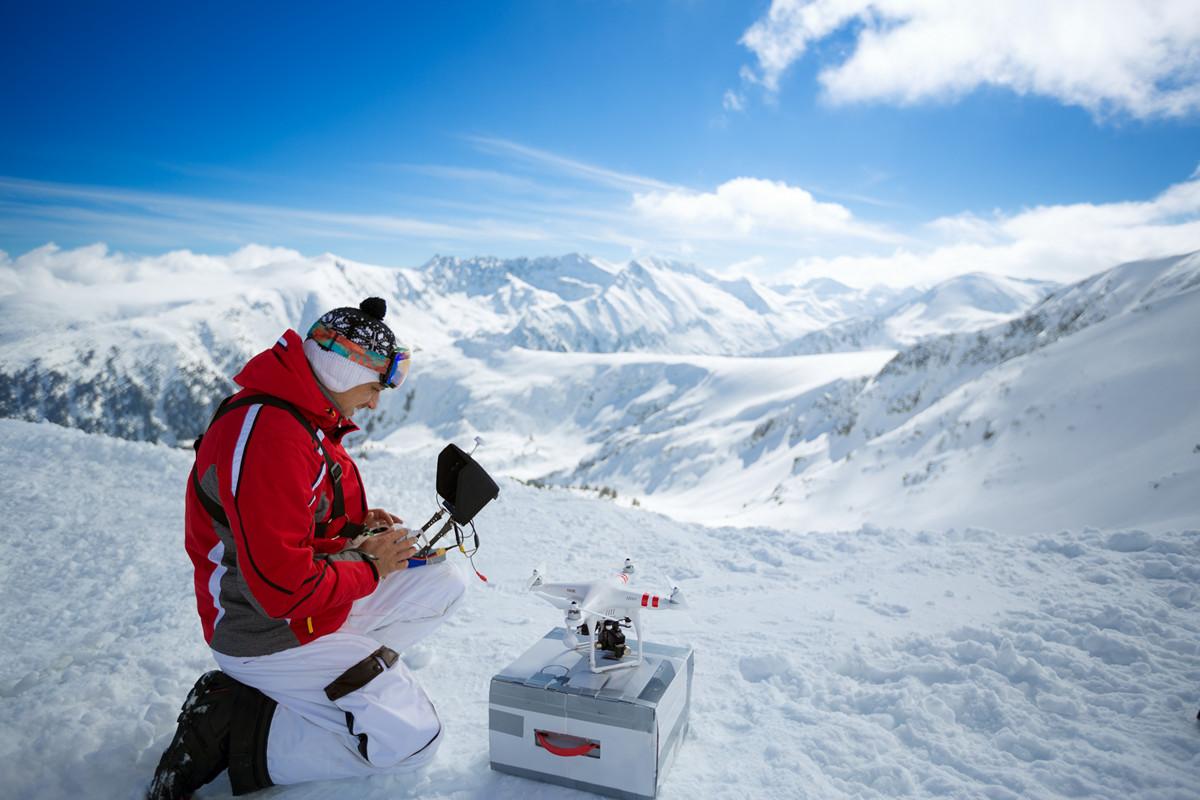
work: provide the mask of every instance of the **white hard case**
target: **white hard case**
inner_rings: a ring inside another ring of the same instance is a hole
[[[562,642],[563,629],[557,627],[491,680],[489,703],[490,767],[502,772],[619,798],[653,798],[687,730],[694,662],[692,649],[646,642],[643,662],[636,667],[597,674],[590,671],[586,654],[567,649]],[[561,751],[578,751],[598,744],[584,755],[554,755],[543,743]]]

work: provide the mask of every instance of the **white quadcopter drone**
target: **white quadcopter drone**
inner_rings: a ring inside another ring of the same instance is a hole
[[[588,646],[591,672],[598,673],[640,665],[643,653],[643,638],[640,625],[640,610],[644,608],[679,610],[687,607],[681,591],[674,585],[666,596],[631,588],[628,583],[636,570],[633,561],[627,558],[621,571],[600,580],[576,583],[545,583],[545,567],[535,568],[526,588],[565,612],[563,644],[572,649]],[[629,658],[630,648],[626,643],[623,629],[634,629],[637,642],[636,656]],[[600,665],[597,661],[597,651],[606,660],[615,663]],[[588,638],[581,644],[580,635]]]

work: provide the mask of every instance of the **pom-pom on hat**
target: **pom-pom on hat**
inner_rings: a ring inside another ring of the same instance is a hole
[[[320,382],[330,390],[341,392],[366,383],[379,382],[387,386],[398,386],[406,375],[410,356],[408,348],[401,344],[383,320],[386,314],[386,303],[382,298],[370,297],[362,301],[358,308],[342,307],[329,311],[317,320],[308,331],[303,347],[309,363]]]

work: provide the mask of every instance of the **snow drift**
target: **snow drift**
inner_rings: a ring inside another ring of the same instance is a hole
[[[1200,530],[1156,534],[1133,528],[998,535],[985,530],[911,531],[870,527],[802,535],[771,529],[702,528],[558,489],[535,489],[504,479],[500,498],[478,518],[484,544],[477,561],[491,583],[473,582],[461,612],[429,641],[434,658],[415,672],[436,702],[448,737],[434,765],[423,774],[273,789],[268,796],[298,800],[345,792],[361,798],[552,798],[578,794],[494,773],[487,768],[487,683],[492,673],[561,620],[560,614],[522,589],[533,563],[544,561],[565,578],[599,576],[633,554],[644,572],[668,571],[688,596],[691,611],[647,621],[652,640],[692,643],[697,654],[691,730],[660,794],[664,798],[1098,797],[1192,797],[1200,752],[1195,716],[1200,668]],[[0,777],[7,797],[140,799],[191,681],[213,665],[200,634],[182,536],[182,485],[191,462],[188,452],[40,424],[0,419],[0,460],[12,534],[0,543],[0,603],[13,612],[0,630]],[[434,461],[376,448],[357,454],[372,501],[421,518],[431,509]],[[230,797],[224,776],[200,794],[202,798]]]

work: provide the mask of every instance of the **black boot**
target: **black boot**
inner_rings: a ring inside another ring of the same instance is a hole
[[[197,789],[213,780],[228,767],[234,795],[241,795],[274,785],[268,775],[266,755],[268,736],[277,703],[255,689],[239,682],[221,671],[211,671],[200,677],[184,702],[175,736],[162,757],[147,795],[147,800],[187,800]]]
[[[186,800],[197,789],[215,779],[229,764],[230,729],[241,684],[221,671],[210,671],[199,678],[183,704],[174,738],[162,756],[147,795],[147,800]]]
[[[229,763],[229,776],[234,796],[247,794],[273,785],[268,772],[267,761],[267,748],[269,733],[277,703],[259,691],[248,686],[240,685],[230,734]]]

